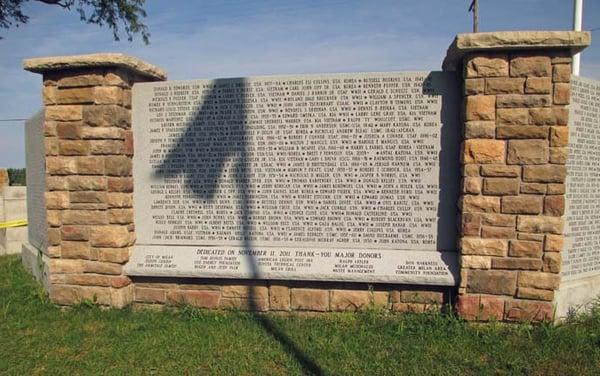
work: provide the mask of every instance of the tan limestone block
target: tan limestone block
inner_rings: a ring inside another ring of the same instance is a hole
[[[80,302],[79,291],[79,286],[62,285],[58,284],[54,284],[50,286],[49,296],[50,300],[55,304],[60,305],[73,305]]]
[[[47,106],[50,105],[57,104],[57,96],[58,89],[54,86],[44,86],[43,91],[43,104]]]
[[[48,244],[52,246],[56,246],[60,245],[61,241],[61,236],[60,229],[56,228],[48,228],[47,231]]]
[[[509,71],[507,54],[491,54],[486,56],[477,56],[469,59],[466,64],[466,78],[479,77],[497,77],[508,76]]]
[[[125,136],[124,130],[120,128],[114,127],[86,127],[81,127],[81,138],[86,139],[100,139],[98,140],[106,139],[123,140]]]
[[[108,177],[108,192],[126,192],[128,193],[133,192],[133,179],[130,177]]]
[[[529,121],[529,110],[526,108],[498,108],[496,111],[496,123],[504,125],[527,125]]]
[[[544,272],[555,273],[560,273],[561,268],[562,264],[562,257],[560,253],[554,252],[546,252],[543,257],[543,265],[544,263],[543,270]]]
[[[566,127],[550,127],[550,145],[553,147],[564,147],[568,146],[569,134],[569,129]]]
[[[79,72],[75,71],[72,76],[62,77],[57,82],[58,87],[63,88],[81,87],[94,86],[101,86],[104,82],[104,78],[102,72],[85,72],[81,71]]]
[[[460,199],[461,208],[464,213],[500,213],[500,197],[479,196],[469,195],[465,195]]]
[[[90,259],[91,249],[89,243],[84,241],[61,241],[61,258],[68,259]],[[79,284],[77,283],[71,283],[74,284]]]
[[[331,290],[331,311],[355,311],[367,308],[373,304],[373,294],[369,291],[340,290]]]
[[[517,297],[519,298],[535,300],[552,301],[554,298],[554,290],[547,290],[539,289],[524,287],[519,287],[517,290]]]
[[[566,176],[566,167],[563,165],[534,165],[530,166],[523,166],[523,180],[527,182],[554,183],[564,183]]]
[[[557,64],[553,65],[553,73],[552,80],[555,82],[569,83],[571,78],[571,73],[572,71],[571,64]]]
[[[521,186],[520,193],[527,194],[545,194],[546,192],[546,184],[538,183],[522,183]]]
[[[69,189],[67,180],[66,180],[64,176],[52,176],[46,175],[46,190],[48,191],[63,190],[67,190]]]
[[[519,196],[504,196],[501,203],[502,213],[517,214],[541,214],[543,207],[543,197],[536,195],[521,195]]]
[[[525,86],[525,93],[530,94],[552,94],[552,80],[547,77],[528,77]]]
[[[559,235],[563,233],[564,225],[563,219],[559,217],[541,216],[518,216],[517,221],[517,230],[521,232],[538,233],[548,233],[555,234]]]
[[[264,299],[268,299],[269,295],[269,291],[267,286],[263,286],[250,284],[246,284],[242,285],[226,285],[221,288],[222,297],[229,298],[241,298]]]
[[[82,106],[76,105],[58,105],[54,106],[47,106],[45,109],[45,117],[47,120],[64,121],[78,121],[82,120]]]
[[[46,213],[46,219],[48,226],[53,227],[58,227],[62,225],[62,219],[61,210],[47,210]]]
[[[135,301],[147,303],[166,303],[166,290],[157,288],[149,288],[135,287]]]
[[[90,148],[90,153],[94,155],[120,155],[124,154],[124,142],[121,140],[89,140]]]
[[[497,97],[496,106],[499,108],[518,108],[541,107],[548,107],[552,105],[552,98],[550,95],[534,94],[503,94],[495,96]]]
[[[557,235],[549,234],[545,236],[544,246],[544,250],[547,252],[561,252],[564,248],[564,236],[560,235]]]
[[[321,311],[323,312],[329,310],[329,291],[325,290],[317,289],[297,288],[293,288],[291,294],[291,306],[293,310]]]
[[[481,223],[486,226],[509,227],[516,227],[516,215],[500,214],[481,214]]]
[[[481,234],[481,238],[505,239],[509,239],[516,238],[516,232],[514,228],[510,227],[483,226],[482,225]]]
[[[568,151],[569,151],[567,147],[551,147],[549,150],[549,159],[550,163],[557,164],[566,164],[568,159]]]
[[[461,236],[479,236],[480,232],[481,224],[481,218],[480,214],[472,213],[462,213],[462,219],[460,225],[460,230]]]
[[[78,241],[85,241],[89,240],[89,226],[66,225],[61,227],[61,237],[63,240]]]
[[[504,314],[504,300],[500,297],[473,295],[459,295],[456,308],[459,315],[466,320],[483,321],[491,321],[489,320],[502,321]]]
[[[69,195],[69,191],[53,191],[51,192],[46,192],[44,193],[46,204],[46,209],[68,209],[70,204]]]
[[[481,193],[481,179],[477,177],[466,177],[464,178],[463,179],[463,191],[464,193],[473,194],[477,194]]]
[[[105,87],[97,87],[93,88],[94,104],[112,104],[123,105],[123,89],[119,87],[115,86],[109,86]]]
[[[291,304],[290,290],[289,287],[281,285],[270,285],[269,288],[269,306],[271,310],[282,311],[286,311],[290,310]]]
[[[523,271],[519,273],[518,282],[518,287],[531,287],[541,289],[554,290],[558,289],[560,282],[560,275],[552,273],[548,273],[535,271]]]
[[[503,178],[485,178],[483,186],[483,193],[487,195],[496,195],[500,196],[507,195],[513,195],[518,194],[519,190],[519,179]]]
[[[72,176],[67,176],[66,178],[69,190],[74,191],[83,191],[102,190],[106,190],[107,184],[107,178],[103,176],[81,176],[76,175]]]
[[[554,195],[550,196],[546,196],[544,199],[544,214],[551,216],[560,216],[564,215],[565,211],[565,197],[562,195]]]
[[[133,205],[133,196],[129,193],[107,193],[107,203],[109,208],[131,208]]]
[[[131,109],[132,103],[132,91],[128,89],[127,90],[123,90],[123,106],[128,109]]]
[[[96,253],[96,259],[99,261],[115,263],[124,263],[128,261],[130,252],[129,248],[93,248],[91,252]]]
[[[508,249],[508,241],[499,239],[484,239],[477,237],[464,237],[460,239],[460,249],[462,255],[470,255],[493,256],[505,256]]]
[[[520,232],[516,235],[519,240],[532,241],[536,242],[541,243],[544,241],[544,236],[546,236],[542,234],[528,233]]]
[[[570,89],[570,83],[555,83],[554,88],[553,103],[560,105],[566,105],[570,103],[570,98],[571,94]]]
[[[90,242],[92,246],[97,247],[109,247],[107,248],[124,247],[130,245],[131,237],[125,226],[120,226],[112,225],[110,226],[93,226],[90,231]]]
[[[492,269],[518,270],[542,270],[542,260],[538,259],[526,258],[517,258],[508,257],[504,258],[492,258]]]
[[[133,132],[129,130],[125,132],[124,139],[124,154],[128,156],[133,156],[134,149],[133,142]]]
[[[88,87],[84,87],[80,88],[62,88],[57,90],[56,97],[56,102],[59,104],[85,104],[94,103],[94,88]]]
[[[77,169],[78,174],[83,175],[105,175],[104,161],[103,157],[91,156],[84,156],[75,158]]]
[[[45,155],[48,156],[55,156],[59,154],[59,139],[56,137],[47,137],[44,139],[44,143]]]
[[[568,125],[568,114],[569,116],[568,108],[560,106],[554,106],[556,107],[534,108],[529,108],[529,124],[534,125]]]
[[[130,111],[119,105],[90,105],[86,106],[83,106],[82,113],[82,117],[86,125],[97,127],[110,127],[129,128],[131,123],[131,118]]]
[[[62,214],[62,221],[63,225],[99,225],[108,224],[108,220],[107,215],[105,211],[97,210],[65,210]]]
[[[541,242],[526,240],[510,240],[508,255],[512,257],[524,257],[535,258],[539,259],[542,255],[542,244]]]
[[[510,61],[510,77],[550,77],[552,74],[551,58],[547,56],[537,56],[519,56],[513,57]]]
[[[61,157],[46,157],[46,173],[53,175],[71,175],[77,173],[77,165],[75,159],[71,158]]]
[[[462,165],[462,176],[467,177],[480,177],[479,173],[480,167],[481,166],[473,164],[469,164],[467,165]]]
[[[461,268],[478,269],[491,269],[491,258],[492,257],[488,256],[468,255],[464,255],[460,257]]]
[[[51,259],[49,262],[49,274],[58,274],[79,273],[83,273],[84,269],[84,265],[83,260],[65,259]]]
[[[108,156],[104,158],[105,166],[105,171],[106,175],[113,176],[131,176],[132,172],[132,159],[126,156]]]
[[[467,284],[467,293],[478,293],[498,295],[514,295],[516,290],[517,272],[511,271],[478,270],[475,269],[469,270]]]
[[[496,137],[500,139],[548,139],[548,128],[541,126],[528,126],[518,125],[516,126],[498,126],[496,130]]]
[[[506,178],[515,177],[519,177],[521,169],[519,166],[495,165],[483,165],[481,168],[481,175],[487,177],[508,177]]]
[[[88,141],[75,140],[59,140],[59,153],[64,156],[71,156],[86,155],[90,153],[90,146]]]
[[[400,301],[406,303],[436,304],[441,305],[444,301],[442,292],[434,291],[400,291]]]
[[[72,203],[105,203],[107,199],[107,193],[102,191],[74,191],[70,193],[69,198]]]
[[[108,209],[108,215],[109,223],[114,224],[130,224],[134,222],[134,214],[133,209]]]
[[[566,188],[565,184],[561,184],[547,184],[547,194],[552,195],[565,194]]]
[[[82,124],[81,120],[76,122],[56,122],[56,131],[57,135],[60,139],[67,140],[67,139],[74,140],[81,138],[81,132]]]
[[[510,321],[523,321],[527,322],[536,321],[536,322],[543,321],[552,321],[554,314],[554,305],[550,302],[546,302],[527,300],[514,300],[510,301],[507,301],[505,305],[505,320]]]
[[[465,118],[467,121],[478,120],[495,120],[496,102],[496,96],[490,95],[475,95],[473,96],[467,96],[466,101]]]
[[[485,94],[489,95],[500,94],[523,94],[524,90],[525,78],[515,78],[501,77],[499,78],[488,78],[485,80],[486,84],[485,89]]]
[[[219,307],[220,301],[220,292],[216,291],[190,290],[169,290],[167,293],[167,303],[171,305],[189,305],[202,308],[214,309]]]
[[[506,150],[506,145],[504,141],[483,139],[470,139],[463,142],[463,163],[468,164],[476,163],[483,164],[504,163]]]
[[[464,82],[464,94],[465,96],[469,95],[473,95],[484,94],[485,88],[485,80],[482,78],[473,78],[471,79],[465,79]]]
[[[465,130],[464,135],[465,139],[478,138],[495,138],[495,130],[496,126],[495,122],[491,121],[469,121],[465,123]]]

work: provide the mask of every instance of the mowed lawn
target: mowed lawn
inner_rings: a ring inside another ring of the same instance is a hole
[[[333,314],[314,316],[255,315],[242,312],[212,312],[183,307],[164,311],[104,310],[86,304],[63,311],[49,303],[43,292],[24,270],[18,257],[0,257],[0,374],[21,375],[180,375],[297,375],[306,374],[353,375],[600,375],[600,312],[559,327],[548,325],[471,325],[448,314],[414,314],[394,315],[371,311],[354,314]]]

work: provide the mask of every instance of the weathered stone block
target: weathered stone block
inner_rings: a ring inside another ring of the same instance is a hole
[[[552,195],[565,194],[566,188],[565,189],[565,184],[561,183],[562,184],[547,184],[547,194]]]
[[[127,248],[93,248],[92,251],[93,253],[95,251],[97,255],[96,257],[98,261],[108,262],[115,263],[126,263],[129,259],[129,254],[130,250]]]
[[[104,175],[105,171],[104,166],[104,161],[102,157],[92,156],[87,156],[83,157],[79,157],[75,158],[77,169],[78,174],[85,175]]]
[[[538,165],[534,166],[523,166],[523,180],[527,182],[554,183],[564,183],[566,176],[566,167],[563,165]]]
[[[480,269],[491,269],[491,256],[467,255],[463,255],[460,259],[461,268]]]
[[[481,223],[487,226],[510,227],[515,227],[516,223],[516,215],[498,214],[481,214]]]
[[[548,139],[548,128],[540,126],[516,126],[501,126],[497,127],[496,132],[496,137],[500,139]]]
[[[101,127],[113,127],[128,128],[131,122],[131,119],[129,111],[123,107],[116,105],[91,105],[89,106],[84,106],[83,110],[80,113],[82,117],[74,120],[79,120],[82,118],[87,125]]]
[[[105,203],[107,199],[107,195],[106,192],[100,191],[75,191],[70,193],[69,198],[72,203]]]
[[[529,124],[536,125],[568,125],[568,108],[562,107],[552,107],[550,108],[529,108]]]
[[[496,102],[496,97],[492,95],[476,95],[466,97],[466,102],[465,117],[467,121],[478,120],[495,120]]]
[[[442,292],[434,291],[400,291],[400,302],[411,303],[434,304],[441,305],[444,301]]]
[[[122,140],[89,140],[90,149],[90,153],[94,155],[122,155],[124,150],[124,144]]]
[[[495,122],[491,121],[469,121],[465,123],[465,139],[478,138],[495,138],[495,131],[496,127]]]
[[[543,257],[543,271],[551,273],[560,273],[562,264],[562,257],[560,253],[554,252],[546,252]]]
[[[370,291],[335,290],[334,290],[331,290],[331,311],[355,311],[367,308],[373,304],[373,297]]]
[[[553,103],[560,105],[566,105],[570,103],[570,95],[571,97],[570,88],[570,83],[555,83],[554,88]]]
[[[496,256],[505,256],[508,249],[508,241],[499,239],[484,239],[477,237],[464,237],[460,239],[460,246],[461,254],[466,255]]]
[[[521,195],[519,196],[508,196],[502,197],[501,205],[502,213],[515,214],[539,214],[542,212],[543,204],[543,197],[535,195]]]
[[[68,259],[89,259],[91,254],[91,249],[89,243],[85,241],[64,241],[64,239],[61,243],[61,258]]]
[[[564,237],[561,235],[555,235],[549,234],[545,236],[544,246],[544,250],[547,252],[561,252],[564,248]]]
[[[107,186],[107,178],[103,176],[83,176],[73,175],[66,177],[68,186],[70,191],[91,191],[106,190]]]
[[[147,303],[166,303],[167,299],[166,298],[166,290],[162,289],[147,288],[135,287],[135,301]]]
[[[281,311],[281,310],[285,311],[290,310],[291,304],[290,291],[289,287],[285,286],[275,285],[271,285],[269,288],[269,306],[271,310]]]
[[[483,188],[483,193],[487,195],[513,195],[518,194],[519,190],[519,185],[520,183],[518,179],[504,178],[485,178]]]
[[[486,81],[485,94],[489,95],[500,94],[520,94],[524,93],[525,78],[514,78],[502,77],[500,78],[488,78],[484,81]]]
[[[529,121],[529,110],[526,108],[498,108],[496,111],[496,123],[503,125],[527,125]]]
[[[325,290],[315,289],[293,288],[291,294],[291,305],[292,309],[297,310],[320,311],[329,311],[329,291]]]
[[[107,156],[104,161],[105,163],[105,173],[110,176],[130,176],[132,173],[132,159],[128,157],[124,156]]]
[[[568,146],[569,134],[569,129],[566,127],[550,127],[550,145],[553,147],[564,147]]]
[[[479,196],[469,195],[465,195],[460,200],[462,211],[466,213],[500,213],[500,198],[498,197]]]
[[[499,321],[503,319],[504,313],[504,299],[497,297],[474,295],[460,295],[458,298],[457,307],[457,311],[461,316],[467,320],[486,321],[495,320]]]
[[[524,94],[504,94],[502,95],[497,95],[496,106],[499,108],[503,108],[544,107],[548,107],[552,105],[552,98],[550,95],[530,94],[522,95]]]
[[[504,163],[506,150],[504,141],[483,139],[470,139],[463,142],[463,163],[467,164],[476,163],[483,164]]]
[[[482,226],[481,233],[481,238],[486,238],[507,239],[516,238],[516,232],[514,228],[508,227],[483,226]]]
[[[82,120],[82,106],[76,105],[59,105],[55,106],[46,106],[45,111],[45,117],[47,120],[66,121],[78,121]]]
[[[546,184],[538,183],[522,183],[521,185],[520,192],[524,194],[545,194],[546,192]]]
[[[59,154],[66,156],[71,156],[86,155],[90,153],[90,146],[88,141],[75,140],[59,140]]]
[[[485,88],[485,80],[482,78],[474,78],[472,79],[465,79],[464,82],[464,95],[473,95],[484,94]]]
[[[495,77],[508,76],[509,70],[508,59],[506,55],[498,54],[499,55],[478,56],[470,58],[466,63],[466,69],[465,74],[467,78],[478,77]]]
[[[538,259],[526,258],[514,258],[509,257],[505,258],[492,258],[492,268],[495,269],[518,270],[541,270],[542,266],[542,260]]]
[[[478,236],[480,233],[481,222],[481,218],[479,214],[471,213],[463,213],[461,222],[460,226],[461,228],[461,236]]]
[[[510,77],[550,77],[552,73],[551,59],[547,56],[515,56],[510,61]]]
[[[45,192],[45,196],[46,206],[47,209],[65,209],[69,208],[70,203],[69,196],[69,192],[63,191],[53,191],[51,192]]]
[[[568,148],[566,147],[552,147],[550,148],[549,149],[549,159],[550,163],[557,164],[566,164],[568,159]]]
[[[508,145],[507,164],[544,164],[548,162],[549,156],[549,148],[547,140],[538,140],[512,140],[508,141]]]
[[[480,293],[498,295],[514,295],[516,290],[517,272],[509,271],[478,270],[474,269],[468,271],[467,290],[470,293]]]
[[[466,177],[464,178],[463,179],[463,191],[464,193],[473,194],[477,194],[481,193],[482,184],[481,183],[481,179],[477,177]]]
[[[133,209],[108,209],[108,215],[109,223],[114,224],[131,224],[134,220],[134,216]]]
[[[89,240],[89,227],[85,226],[77,225],[66,225],[61,227],[61,237],[63,240],[80,241],[85,241]]]
[[[481,175],[487,177],[519,177],[521,170],[519,166],[494,165],[482,165],[481,168]]]
[[[563,233],[564,224],[562,218],[558,217],[542,216],[518,216],[517,221],[517,230],[522,232],[537,233],[545,233],[558,234],[558,235]]]
[[[542,244],[541,242],[525,240],[510,240],[508,255],[512,257],[526,257],[535,258],[539,259],[542,255]]]
[[[537,300],[548,301],[552,301],[554,297],[554,290],[547,290],[539,289],[524,287],[519,287],[517,290],[517,297],[519,298]]]
[[[86,73],[75,71],[72,76],[64,77],[60,78],[57,82],[58,87],[63,88],[73,87],[96,86],[101,86],[104,82],[104,78],[102,72],[92,73]]]
[[[133,205],[133,198],[131,194],[127,193],[111,193],[113,192],[107,194],[107,203],[109,208],[131,208]]]
[[[125,136],[125,132],[123,129],[115,127],[93,127],[85,126],[81,128],[81,138],[86,139],[95,139],[99,140],[106,139],[123,140]]]
[[[65,210],[62,214],[62,221],[63,225],[97,225],[108,224],[108,219],[105,211],[97,210]]]
[[[556,64],[554,65],[553,66],[553,73],[552,80],[555,82],[562,82],[566,83],[570,82],[572,67],[571,69],[571,64]]]
[[[79,104],[94,103],[94,95],[93,88],[89,87],[84,87],[80,88],[61,88],[57,91],[56,102],[60,104]]]
[[[213,309],[219,307],[220,299],[220,292],[214,291],[188,290],[169,290],[166,295],[167,303],[173,305],[180,305],[185,304],[197,307]]]
[[[128,193],[133,192],[133,179],[130,177],[108,177],[108,192],[123,192]]]
[[[114,104],[121,105],[123,102],[123,89],[119,87],[115,86],[109,86],[105,87],[95,87],[93,92],[94,98],[94,103],[99,104]]]
[[[119,247],[127,247],[130,243],[130,235],[126,226],[95,226],[91,228],[90,237],[90,242],[93,247],[108,247],[112,248]]]
[[[249,284],[245,284],[243,285],[226,285],[222,287],[222,297],[227,298],[237,298],[244,299],[248,298],[255,299],[259,300],[268,299],[269,295],[268,287],[259,285]]]
[[[552,81],[550,78],[542,77],[528,77],[525,86],[525,93],[530,94],[552,94]]]
[[[558,289],[560,282],[560,275],[552,273],[548,273],[537,271],[523,271],[519,272],[518,285],[520,287],[531,287],[540,289],[553,290]]]
[[[82,122],[56,122],[56,132],[57,136],[61,139],[70,139],[72,140],[81,138],[81,134]]]
[[[565,199],[563,195],[554,195],[552,196],[546,196],[544,199],[544,214],[550,216],[562,216],[565,212]]]

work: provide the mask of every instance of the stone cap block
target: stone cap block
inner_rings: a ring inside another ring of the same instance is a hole
[[[51,71],[80,68],[117,67],[126,69],[148,78],[155,80],[164,80],[168,77],[165,70],[145,62],[137,58],[120,53],[100,53],[96,54],[60,56],[25,59],[22,63],[25,70],[37,73],[42,73]]]
[[[573,55],[591,44],[591,32],[567,31],[504,31],[502,32],[493,32],[471,33],[458,34],[448,49],[442,67],[445,70],[455,70],[466,54],[476,51],[500,51],[505,50],[568,49]]]

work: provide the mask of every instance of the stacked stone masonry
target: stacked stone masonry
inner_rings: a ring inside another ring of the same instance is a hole
[[[128,261],[130,248],[135,240],[132,200],[132,133],[130,126],[131,90],[133,83],[145,79],[121,68],[84,68],[44,72],[43,100],[45,107],[44,125],[46,162],[46,193],[48,232],[48,242],[50,297],[57,304],[68,305],[85,300],[121,308],[133,300],[133,287],[129,278],[122,273],[122,265]]]
[[[553,316],[553,300],[560,281],[561,251],[563,247],[563,216],[565,208],[565,195],[566,161],[568,150],[568,107],[570,96],[571,57],[567,51],[542,50],[529,52],[473,53],[463,59],[464,97],[464,139],[462,153],[463,173],[460,205],[462,213],[459,245],[461,268],[461,280],[457,309],[464,318],[480,320],[551,320]]]

